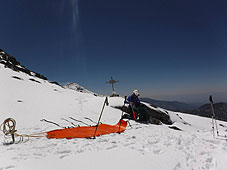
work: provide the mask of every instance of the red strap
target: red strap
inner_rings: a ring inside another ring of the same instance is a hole
[[[134,111],[133,113],[133,116],[136,121],[136,116]]]

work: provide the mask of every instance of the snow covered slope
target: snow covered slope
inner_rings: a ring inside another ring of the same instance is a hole
[[[62,87],[77,91],[84,93],[88,93],[93,94],[97,96],[97,94],[93,92],[92,92],[89,90],[88,90],[80,85],[76,83],[69,83],[65,85]]]
[[[211,119],[190,115],[168,111],[175,126],[181,129],[182,131],[170,129],[168,125],[153,125],[141,124],[131,121],[125,132],[121,134],[113,134],[101,136],[94,140],[88,139],[64,139],[30,138],[27,142],[11,145],[4,145],[2,144],[10,139],[5,139],[3,133],[0,133],[0,170],[31,170],[49,169],[60,170],[64,169],[71,170],[77,169],[82,170],[117,170],[125,169],[136,170],[141,169],[146,170],[150,169],[161,170],[176,170],[207,169],[226,170],[227,148],[227,142],[220,137],[214,139],[212,135],[212,123]],[[45,119],[55,122],[62,126],[66,127],[76,125],[84,126],[83,123],[70,119],[69,117],[82,121],[90,125],[94,125],[94,123],[86,118],[97,121],[102,108],[105,97],[96,96],[92,94],[78,92],[70,89],[66,89],[42,79],[20,72],[15,72],[0,63],[0,122],[3,122],[6,118],[11,117],[17,121],[17,128],[19,134],[30,134],[48,131],[59,128],[53,124],[48,123],[40,120]],[[118,122],[121,116],[121,111],[112,107],[113,106],[122,105],[124,99],[119,96],[114,98],[109,98],[110,105],[105,107],[102,119],[102,123],[114,124]],[[219,132],[222,136],[226,134],[227,127],[219,126]],[[227,126],[227,123],[218,121],[218,123]]]

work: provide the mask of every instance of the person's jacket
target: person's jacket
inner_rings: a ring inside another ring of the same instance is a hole
[[[133,106],[138,107],[140,105],[140,101],[138,97],[134,94],[133,94],[127,98],[126,103],[129,104],[132,102],[133,104]],[[131,106],[131,105],[130,104],[130,106]]]

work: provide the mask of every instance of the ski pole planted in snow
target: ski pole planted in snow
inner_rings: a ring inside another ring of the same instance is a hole
[[[118,133],[120,133],[121,122],[123,115],[124,111],[122,110],[121,120],[120,121]],[[125,96],[125,98],[123,106],[125,106],[126,100],[127,100],[127,96]]]
[[[105,105],[109,106],[107,105],[109,105],[107,96],[104,102],[103,108],[102,108],[98,122],[96,126],[96,127],[93,137],[95,140],[95,137],[98,127],[99,124],[104,110]]]
[[[219,134],[217,122],[215,115],[213,104],[213,102],[212,95],[210,95],[209,99],[210,101],[211,109],[212,123],[213,135],[214,137],[214,122],[216,127],[217,136],[219,136]]]

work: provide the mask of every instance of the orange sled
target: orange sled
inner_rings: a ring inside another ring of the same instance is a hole
[[[52,138],[62,139],[63,138],[69,139],[76,138],[93,138],[93,137],[107,134],[116,133],[120,133],[126,130],[127,122],[123,120],[120,120],[116,125],[100,124],[98,126],[96,133],[95,132],[97,126],[84,126],[72,128],[60,129],[47,132],[47,138],[51,139]]]

